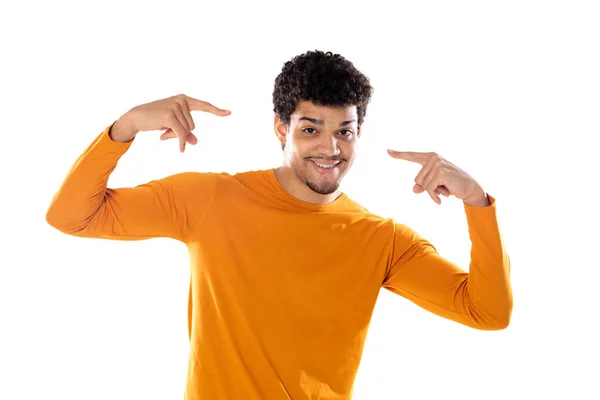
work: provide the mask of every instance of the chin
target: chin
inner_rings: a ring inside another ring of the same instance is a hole
[[[308,187],[314,192],[323,195],[328,195],[337,191],[339,188],[343,175],[336,177],[313,177],[308,174],[302,179]]]
[[[305,163],[299,164],[292,163],[292,169],[295,173],[296,177],[315,193],[322,195],[328,195],[336,192],[339,188],[342,179],[346,172],[346,168],[340,168],[335,171],[330,171],[332,172],[330,176],[324,175],[315,170],[311,161],[306,161]]]
[[[312,181],[308,180],[307,179],[306,184],[310,189],[316,193],[323,195],[327,195],[333,193],[338,190],[339,186],[339,182],[331,183],[316,183]]]

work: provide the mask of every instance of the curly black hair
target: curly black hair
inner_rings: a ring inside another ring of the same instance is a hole
[[[355,68],[353,64],[339,54],[314,50],[296,56],[285,63],[280,73],[276,78],[273,94],[274,111],[286,125],[290,123],[290,118],[300,101],[309,101],[322,106],[339,106],[344,107],[356,105],[358,115],[358,126],[362,125],[373,90],[368,78]]]

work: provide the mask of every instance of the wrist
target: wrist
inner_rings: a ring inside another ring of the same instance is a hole
[[[464,199],[463,202],[467,205],[477,207],[482,207],[489,206],[490,202],[486,192],[482,190],[476,194]]]
[[[128,119],[126,113],[116,121],[111,128],[109,132],[109,136],[113,141],[122,143],[126,143],[132,141],[135,137],[138,132]]]

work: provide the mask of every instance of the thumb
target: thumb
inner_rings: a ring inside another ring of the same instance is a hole
[[[164,133],[160,135],[160,140],[162,141],[170,139],[177,138],[177,136],[173,130],[171,129],[167,129]],[[194,134],[190,132],[187,136],[186,138],[186,142],[192,145],[194,145],[198,143],[198,139]]]
[[[170,139],[178,137],[177,136],[173,130],[169,128],[164,133],[160,135],[160,140],[165,140]]]

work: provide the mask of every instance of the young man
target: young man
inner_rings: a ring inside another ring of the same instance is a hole
[[[477,329],[504,329],[509,323],[512,307],[509,264],[496,221],[495,202],[470,175],[436,154],[388,151],[391,156],[423,165],[415,180],[414,192],[427,192],[438,204],[440,195],[463,199],[472,245],[470,274],[439,255],[431,243],[403,224],[371,214],[338,189],[341,181],[352,165],[372,89],[367,78],[342,56],[318,51],[304,53],[287,62],[276,79],[274,93],[274,129],[283,149],[283,164],[278,168],[233,174],[185,172],[129,188],[107,188],[108,177],[140,131],[165,130],[161,139],[178,138],[181,152],[187,143],[196,144],[191,110],[202,110],[222,117],[230,114],[206,102],[181,95],[134,107],[105,129],[79,157],[54,197],[47,214],[47,223],[65,233],[82,237],[129,240],[169,237],[186,243],[191,259],[191,279],[189,311],[190,354],[185,399],[204,399],[350,399],[372,312],[381,286],[438,315]]]

